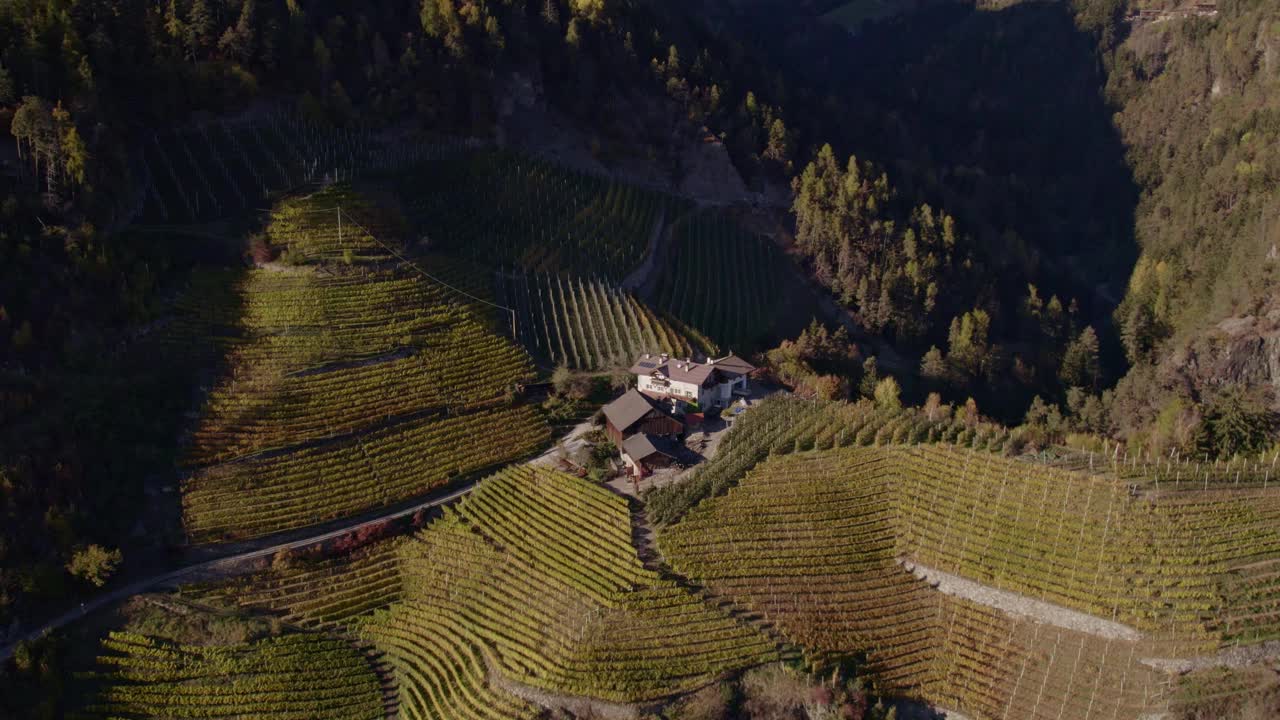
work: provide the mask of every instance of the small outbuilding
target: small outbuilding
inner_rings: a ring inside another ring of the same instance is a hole
[[[673,440],[642,433],[627,438],[622,445],[622,460],[635,477],[644,477],[655,469],[669,467],[677,461],[678,448]]]

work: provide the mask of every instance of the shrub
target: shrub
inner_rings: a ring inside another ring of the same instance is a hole
[[[900,387],[897,381],[891,375],[878,382],[875,387],[874,395],[877,406],[883,409],[891,411],[896,411],[901,410],[902,406],[900,398]]]
[[[96,587],[103,587],[122,561],[122,553],[118,550],[108,550],[96,544],[91,544],[73,554],[71,561],[67,565],[68,571],[74,576],[87,581]]]

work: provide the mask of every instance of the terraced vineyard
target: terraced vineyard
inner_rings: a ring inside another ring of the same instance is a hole
[[[400,599],[401,589],[398,548],[404,541],[401,537],[374,543],[348,553],[317,560],[301,560],[284,567],[272,567],[262,572],[225,581],[183,588],[183,594],[196,596],[203,603],[271,612],[290,624],[316,630],[343,632],[359,617],[386,607]]]
[[[1199,492],[1215,489],[1236,490],[1260,489],[1265,490],[1280,484],[1280,449],[1249,457],[1237,456],[1225,461],[1216,460],[1212,462],[1188,459],[1125,453],[1121,454],[1119,446],[1112,446],[1112,452],[1093,452],[1058,448],[1046,461],[1059,468],[1078,471],[1102,472],[1146,490],[1162,493]]]
[[[1006,589],[1129,624],[1148,633],[1159,657],[1210,652],[1237,639],[1248,642],[1276,636],[1276,601],[1267,602],[1270,570],[1280,559],[1280,493],[1256,490],[1135,494],[1109,477],[1088,475],[943,447],[919,449],[904,455],[898,472],[904,490],[914,499],[901,501],[900,547],[922,563]]]
[[[853,448],[774,455],[719,497],[704,501],[660,533],[659,545],[674,569],[768,619],[817,658],[865,651],[882,687],[897,692],[918,692],[931,701],[982,717],[1136,717],[1164,711],[1173,700],[1159,658],[1190,657],[1275,638],[1277,608],[1273,569],[1280,560],[1280,493],[1257,490],[1135,494],[1123,482],[945,445],[911,447]],[[1124,633],[1045,624],[934,591],[898,564],[902,558],[1032,600],[1074,609],[1129,627]]]
[[[752,666],[780,656],[772,640],[647,569],[640,562],[631,543],[630,517],[625,501],[601,487],[557,472],[527,467],[511,468],[487,479],[458,507],[402,548],[404,600],[361,623],[361,634],[387,653],[398,674],[403,709],[409,718],[491,718],[527,717],[531,709],[500,689],[513,682],[548,692],[581,695],[621,702],[650,700],[699,685],[722,672]]]
[[[238,646],[186,646],[134,633],[113,632],[104,641],[96,679],[102,688],[82,716],[104,718],[330,718],[334,720],[380,720],[385,717],[381,684],[368,662],[347,643],[319,635],[305,634],[285,635]]]
[[[572,271],[587,276],[599,275],[616,284],[640,263],[649,241],[662,219],[674,217],[685,203],[664,195],[578,173],[545,161],[499,151],[483,151],[446,157],[427,165],[399,186],[412,221],[426,233],[433,250],[446,250],[477,261],[536,272]]]
[[[918,693],[933,702],[984,718],[1137,717],[1163,705],[1158,693],[1162,675],[1137,661],[1136,643],[1104,640],[1081,633],[1012,618],[995,610],[939,593],[897,565],[897,480],[892,471],[903,451],[892,449],[859,449],[788,455],[765,462],[727,495],[704,504],[662,534],[659,544],[677,571],[706,582],[713,590],[774,621],[787,636],[820,657],[864,651],[882,691]]]
[[[736,350],[742,352],[758,347],[772,329],[779,311],[783,288],[790,280],[784,265],[789,261],[773,243],[744,231],[732,221],[712,211],[701,211],[684,216],[671,228],[672,242],[655,299],[656,306],[712,339],[722,352]]]
[[[894,648],[898,667],[908,670],[931,659],[930,635],[938,614],[937,598],[925,584],[897,567],[893,539],[893,499],[890,489],[879,480],[889,460],[887,451],[865,449],[851,459],[847,453],[791,454],[766,462],[727,495],[703,504],[661,535],[661,550],[679,572],[706,582],[719,593],[732,597],[754,609],[762,609],[795,642],[821,654],[849,648]],[[887,659],[872,654],[872,664],[883,665]],[[847,482],[831,483],[833,477],[843,477]],[[759,568],[759,574],[744,569]]]
[[[347,264],[358,261],[385,261],[393,258],[393,250],[405,233],[404,221],[373,205],[368,199],[345,184],[332,184],[314,193],[284,200],[274,208],[265,232],[272,243],[288,254],[283,257],[292,262],[342,261]]]
[[[927,412],[910,408],[891,411],[877,408],[871,402],[841,403],[814,402],[790,396],[775,396],[756,406],[735,422],[733,430],[723,439],[714,458],[696,469],[685,481],[657,489],[646,496],[648,515],[658,523],[672,523],[703,500],[726,492],[752,468],[773,454],[854,446],[876,446],[944,442],[993,451],[1002,449],[1009,435],[1004,428],[995,424],[958,422],[947,407],[931,416]]]
[[[183,301],[171,330],[175,346],[216,346],[223,350],[223,377],[210,391],[187,445],[187,459],[194,469],[182,485],[187,534],[196,542],[253,537],[347,516],[414,497],[457,478],[529,454],[548,440],[549,430],[534,408],[513,403],[515,388],[533,375],[527,354],[494,332],[490,320],[478,318],[448,290],[406,267],[331,264],[319,269],[255,270],[238,275],[219,273],[193,284],[193,292],[206,294]]]
[[[1175,711],[1189,717],[1248,717],[1250,712],[1255,712],[1260,708],[1255,703],[1257,698],[1274,697],[1280,690],[1280,679],[1273,668],[1264,664],[1240,669],[1216,668],[1186,674],[1176,684],[1172,706]]]
[[[172,224],[204,221],[225,217],[256,206],[270,194],[324,178],[344,180],[361,173],[402,169],[417,163],[462,152],[466,144],[458,141],[431,141],[408,137],[384,138],[374,132],[336,128],[306,121],[294,113],[274,112],[246,122],[212,122],[191,128],[157,134],[144,142],[138,157],[148,184],[142,219],[147,222]]]
[[[474,261],[443,253],[411,251],[414,264],[430,273],[431,277],[467,295],[454,294],[453,301],[466,305],[473,316],[491,318],[496,322],[495,329],[510,334],[510,315],[505,309],[497,308],[487,303],[500,303],[501,299],[495,292],[495,276],[491,267]]]
[[[241,332],[230,345],[237,376],[213,390],[192,441],[190,456],[198,462],[208,462],[348,431],[376,419],[428,408],[468,408],[488,404],[530,374],[525,355],[457,310],[431,283],[396,270],[367,277],[282,274],[260,271],[247,274],[238,289],[242,315],[233,327]],[[482,376],[469,375],[479,365],[490,371]]]
[[[921,694],[944,707],[959,707],[978,718],[1026,718],[1030,720],[1066,718],[1144,718],[1161,716],[1171,707],[1168,676],[1142,662],[1141,644],[1100,638],[1084,633],[1061,629],[1024,618],[1016,618],[973,603],[943,596],[934,641],[939,649],[931,675],[924,678]]]
[[[498,274],[500,303],[518,310],[518,333],[520,341],[536,357],[577,369],[596,370],[611,367],[629,367],[636,357],[645,352],[665,352],[678,357],[705,352],[703,345],[689,340],[678,330],[633,296],[601,281],[584,281],[575,277],[522,272]]]
[[[531,720],[542,716],[542,709],[495,686],[488,678],[488,662],[471,639],[471,634],[457,617],[423,608],[409,614],[399,615],[368,631],[379,645],[387,650],[399,678],[401,714],[407,720],[430,718],[434,720]]]

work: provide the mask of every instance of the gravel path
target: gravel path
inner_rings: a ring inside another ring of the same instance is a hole
[[[1020,594],[994,588],[954,575],[904,560],[898,560],[902,566],[918,578],[930,583],[940,592],[1000,610],[1014,616],[1029,618],[1042,623],[1062,628],[1086,633],[1107,639],[1137,641],[1144,637],[1142,633],[1132,627],[1088,614],[1030,598]]]
[[[1159,670],[1172,673],[1184,673],[1218,667],[1240,669],[1258,663],[1280,657],[1280,641],[1270,641],[1260,644],[1229,648],[1212,655],[1206,655],[1193,658],[1141,658],[1142,663]]]
[[[650,716],[661,709],[663,703],[632,704],[609,701],[582,695],[571,695],[558,693],[524,684],[507,677],[497,666],[487,649],[484,653],[487,681],[491,686],[555,713],[568,712],[575,717],[594,718],[601,720],[639,720],[643,717]]]
[[[586,445],[585,435],[590,432],[594,427],[592,420],[588,418],[572,428],[569,433],[543,454],[528,462],[532,465],[550,467],[557,467],[559,458],[571,458],[576,451]]]
[[[670,234],[666,225],[666,209],[663,208],[653,226],[642,263],[623,280],[621,287],[625,290],[638,294],[642,298],[648,297],[654,291],[653,282],[655,278],[654,272],[662,261]]]

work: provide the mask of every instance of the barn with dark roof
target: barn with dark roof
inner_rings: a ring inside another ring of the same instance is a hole
[[[675,437],[681,435],[685,429],[683,421],[668,412],[662,402],[633,389],[604,407],[603,411],[606,421],[606,433],[616,446],[621,447],[625,439],[638,433],[643,433],[658,437]]]
[[[626,439],[621,448],[623,461],[636,476],[643,477],[654,469],[669,467],[677,461],[680,446],[671,439],[640,432]]]

